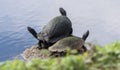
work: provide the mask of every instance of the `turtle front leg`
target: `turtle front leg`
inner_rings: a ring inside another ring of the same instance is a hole
[[[87,49],[83,44],[82,49],[83,47],[85,53],[87,51]]]
[[[48,48],[50,45],[45,41],[39,40],[38,44],[40,49],[48,49]]]
[[[37,37],[37,33],[33,28],[29,27],[27,27],[27,29],[37,40],[38,38]]]
[[[85,41],[89,35],[89,30],[88,30],[83,34],[82,39]]]
[[[38,41],[39,49],[48,49],[48,47],[49,45],[45,42],[41,40]]]

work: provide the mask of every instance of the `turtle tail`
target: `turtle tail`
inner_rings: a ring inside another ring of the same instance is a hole
[[[33,28],[29,27],[27,27],[27,29],[37,40],[38,38],[37,37],[37,33]]]
[[[89,30],[88,30],[83,34],[82,39],[85,41],[86,40],[89,34]]]
[[[67,16],[66,12],[63,8],[59,8],[59,10],[61,14],[61,15],[66,16]]]

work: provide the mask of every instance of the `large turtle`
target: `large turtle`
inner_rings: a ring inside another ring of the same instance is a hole
[[[56,17],[51,20],[50,21],[47,25],[44,26],[41,32],[37,33],[33,28],[29,27],[27,27],[28,31],[36,38],[40,41],[39,42],[38,44],[39,44],[41,48],[47,48],[52,45],[59,40],[65,37],[71,36],[73,30],[72,29],[72,24],[69,18],[66,16],[66,12],[63,8],[59,8],[59,10],[61,14],[61,15]]]
[[[62,55],[64,54],[64,56],[68,49],[71,50],[75,49],[79,52],[77,53],[82,53],[87,50],[85,46],[84,46],[86,38],[87,38],[89,34],[89,29],[87,32],[83,34],[82,38],[76,36],[72,36],[66,37],[58,41],[53,45],[48,48],[49,50],[50,52],[51,50],[51,55],[55,55],[57,53],[58,54],[58,52],[61,56]],[[59,56],[60,55],[58,55],[58,56]]]

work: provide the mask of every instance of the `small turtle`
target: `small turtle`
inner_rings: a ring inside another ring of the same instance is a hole
[[[66,11],[62,8],[59,8],[59,10],[61,14],[61,16],[58,16],[52,19],[48,24],[44,26],[41,32],[37,33],[33,28],[29,27],[27,27],[28,31],[37,39],[39,40],[39,43],[38,43],[41,47],[42,48],[47,48],[52,45],[59,40],[65,37],[71,36],[73,30],[72,29],[72,24],[70,20],[66,15]]]
[[[89,34],[89,29],[87,32],[83,34],[82,38],[76,36],[72,36],[66,37],[58,41],[53,45],[48,48],[49,50],[50,52],[51,50],[51,55],[53,55],[57,53],[58,54],[59,52],[60,55],[64,55],[67,51],[68,49],[72,50],[75,49],[80,53],[84,53],[82,52],[86,51],[86,47],[84,46],[86,38],[87,38]]]

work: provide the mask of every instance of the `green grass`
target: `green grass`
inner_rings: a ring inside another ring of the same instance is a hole
[[[115,42],[115,43],[104,46],[105,47],[96,46],[96,50],[93,50],[95,51],[90,54],[92,55],[88,55],[91,53],[89,51],[89,53],[87,52],[82,55],[68,55],[65,57],[60,58],[56,58],[40,59],[36,59],[26,62],[24,62],[20,60],[7,61],[1,64],[0,65],[0,70],[120,70],[120,42],[116,41],[118,42]]]

